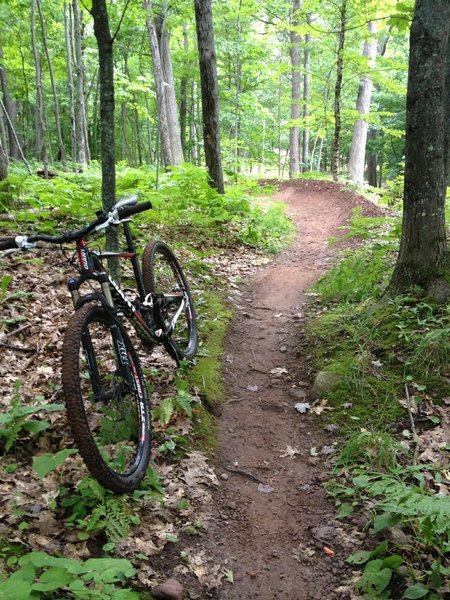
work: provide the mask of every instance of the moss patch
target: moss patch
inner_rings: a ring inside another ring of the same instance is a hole
[[[203,406],[194,411],[193,420],[195,432],[195,449],[200,450],[210,455],[210,454],[214,453],[218,446],[218,428],[216,419]]]
[[[222,376],[221,357],[223,350],[224,340],[232,314],[231,308],[227,307],[218,295],[208,291],[203,297],[203,302],[198,311],[200,315],[199,320],[199,325],[201,345],[194,368],[188,374],[189,384],[197,388],[207,407],[213,408],[223,403],[226,394]]]

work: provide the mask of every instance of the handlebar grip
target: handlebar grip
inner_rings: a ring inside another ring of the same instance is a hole
[[[3,250],[14,249],[18,248],[15,238],[6,238],[8,239],[4,239],[0,240],[0,251]]]
[[[125,206],[117,209],[117,214],[118,212],[119,219],[123,219],[127,217],[150,209],[152,205],[150,201],[146,201],[132,206]]]

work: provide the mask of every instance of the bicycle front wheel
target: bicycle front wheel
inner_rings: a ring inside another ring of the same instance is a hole
[[[102,307],[88,303],[77,310],[69,321],[63,344],[62,381],[68,418],[78,450],[92,475],[105,487],[117,493],[133,491],[145,475],[150,456],[150,424],[146,391],[137,355],[127,334],[115,317]]]
[[[142,260],[142,268],[144,287],[147,294],[152,293],[156,294],[155,309],[156,324],[162,328],[167,335],[168,343],[166,347],[175,349],[178,359],[187,358],[193,358],[197,350],[198,337],[195,312],[188,284],[180,263],[168,246],[160,241],[151,242],[145,247]]]

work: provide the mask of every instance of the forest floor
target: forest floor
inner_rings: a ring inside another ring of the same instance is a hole
[[[2,298],[0,382],[0,405],[2,412],[16,416],[13,448],[0,460],[0,562],[33,549],[80,560],[102,556],[106,552],[131,561],[136,570],[132,588],[147,592],[169,576],[183,583],[186,599],[294,600],[351,597],[347,583],[352,574],[344,561],[348,554],[360,548],[366,538],[356,527],[342,527],[323,489],[338,442],[335,433],[319,419],[323,404],[317,403],[308,414],[300,414],[293,406],[308,399],[312,376],[309,365],[311,351],[302,334],[310,309],[308,289],[338,258],[342,246],[327,243],[349,219],[353,207],[360,206],[364,215],[373,216],[381,212],[375,205],[339,185],[326,181],[298,181],[281,183],[274,199],[285,203],[298,229],[293,245],[273,260],[245,247],[220,249],[203,260],[225,283],[225,294],[235,308],[223,355],[223,371],[228,395],[218,418],[218,450],[209,462],[199,450],[178,458],[155,447],[151,458],[164,496],[156,494],[150,481],[146,492],[121,500],[92,487],[80,457],[70,455],[61,466],[40,479],[33,466],[36,455],[74,447],[63,408],[45,415],[50,427],[33,437],[21,428],[24,418],[16,403],[61,403],[60,356],[68,305],[66,279],[74,271],[59,254],[49,251],[1,257],[0,270],[12,279]],[[158,351],[148,356],[141,350],[139,354],[144,368],[152,377],[154,407],[173,393],[173,362]],[[169,425],[183,437],[192,433],[192,422],[176,413]],[[155,424],[156,439],[163,439],[168,427]],[[118,523],[108,521],[114,506],[122,515]]]
[[[308,364],[310,350],[302,337],[308,310],[308,290],[337,258],[336,246],[329,246],[328,238],[339,235],[339,228],[347,222],[354,207],[359,205],[366,216],[379,215],[381,211],[374,205],[352,192],[330,182],[293,181],[282,183],[274,199],[285,203],[297,229],[296,239],[291,246],[238,290],[231,293],[236,309],[226,341],[223,359],[225,380],[228,396],[219,418],[219,448],[214,462],[220,483],[213,495],[207,534],[197,543],[205,550],[210,562],[223,564],[227,576],[212,597],[229,600],[307,600],[351,597],[348,584],[352,572],[344,562],[347,555],[361,546],[365,537],[355,528],[344,528],[335,518],[335,507],[326,497],[323,484],[329,477],[330,459],[337,450],[335,428],[322,425],[319,418],[311,413],[321,413],[320,401],[309,414],[301,414],[293,407],[298,403],[309,401],[311,374]]]

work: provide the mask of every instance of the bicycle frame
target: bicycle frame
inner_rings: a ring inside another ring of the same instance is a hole
[[[77,251],[81,273],[80,277],[68,279],[68,288],[71,295],[75,309],[90,301],[97,300],[105,301],[109,309],[122,312],[130,321],[143,342],[149,344],[163,341],[164,332],[161,328],[157,329],[155,325],[152,310],[154,303],[153,294],[145,294],[142,275],[128,221],[123,223],[127,245],[127,252],[95,252],[89,249],[85,239],[77,240]],[[132,303],[125,295],[118,284],[107,272],[101,262],[101,258],[112,258],[112,257],[129,259],[131,261],[138,292],[136,299],[138,306]],[[80,296],[79,289],[83,282],[91,279],[99,282],[103,295],[93,293]],[[150,324],[146,322],[143,313],[149,318]]]

